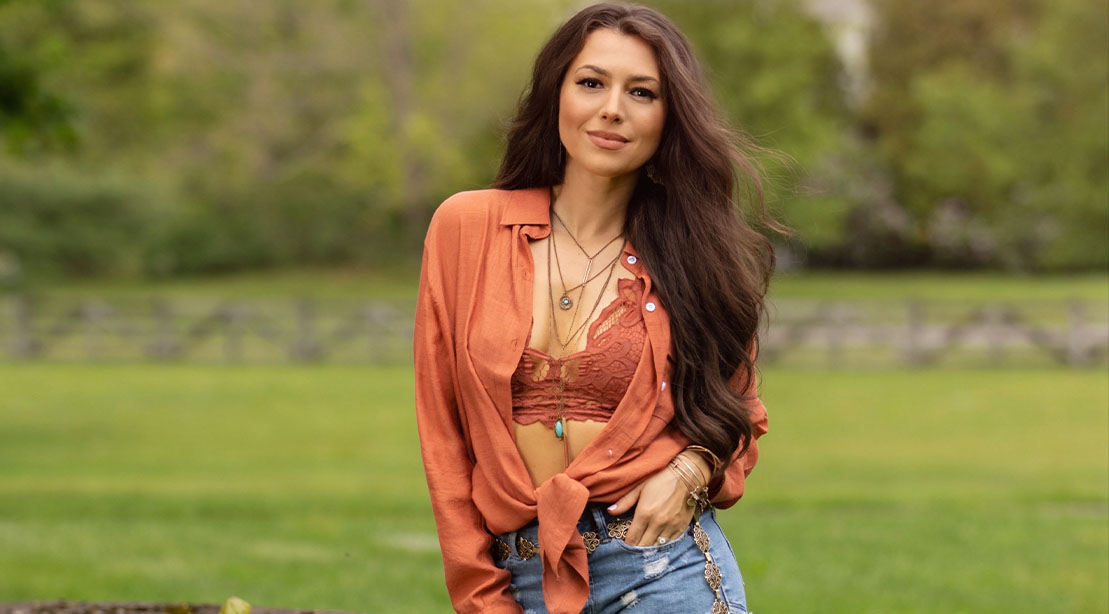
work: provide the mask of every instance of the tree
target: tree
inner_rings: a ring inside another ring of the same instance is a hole
[[[978,0],[956,3],[907,3],[891,1],[878,2],[880,24],[870,50],[876,86],[862,114],[864,125],[893,178],[895,200],[914,218],[916,240],[929,248],[933,263],[968,266],[986,264],[1017,268],[1103,267],[1109,263],[1109,189],[1107,73],[1106,8],[1103,4],[1069,0],[1058,2]]]

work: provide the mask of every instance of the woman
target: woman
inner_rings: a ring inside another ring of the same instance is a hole
[[[426,238],[415,332],[416,401],[422,453],[443,555],[447,585],[455,610],[466,613],[615,612],[634,606],[645,612],[746,612],[744,589],[733,552],[716,522],[714,508],[735,504],[758,455],[755,439],[766,432],[766,413],[755,391],[754,347],[773,258],[769,242],[735,214],[737,173],[767,225],[758,179],[714,109],[689,44],[672,23],[651,8],[605,4],[586,8],[561,27],[540,51],[493,189],[456,194],[438,207]]]

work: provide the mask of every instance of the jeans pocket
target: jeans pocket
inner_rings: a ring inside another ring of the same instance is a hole
[[[655,543],[645,546],[641,546],[629,544],[622,537],[618,538],[610,533],[610,537],[614,540],[619,547],[629,552],[644,553],[656,553],[667,552],[685,544],[692,539],[690,526],[687,526],[680,536],[663,544]]]

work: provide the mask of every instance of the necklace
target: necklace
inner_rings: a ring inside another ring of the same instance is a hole
[[[569,292],[584,286],[590,281],[600,274],[589,277],[593,261],[601,253],[619,238],[623,237],[623,232],[614,237],[592,255],[590,255],[572,233],[564,222],[553,208],[553,189],[552,187],[551,198],[552,205],[551,213],[567,233],[578,248],[587,259],[587,265],[583,277],[583,282],[570,289],[566,289],[563,279],[560,264],[558,266],[560,281],[563,287],[563,293],[559,300],[559,307],[563,310],[569,310],[574,304],[572,300],[569,296]],[[552,228],[551,236],[554,241],[554,233]]]
[[[566,287],[558,253],[557,244],[554,245],[554,256],[556,268],[563,291],[559,303],[559,307],[564,310],[568,309],[574,304],[568,294],[580,288],[584,288],[587,284],[603,274],[607,268],[611,266],[620,258],[622,251],[616,254],[612,260],[607,263],[598,271],[580,283],[570,288]],[[553,231],[551,235],[552,244],[555,240]]]
[[[547,284],[551,306],[550,313],[549,336],[561,346],[558,359],[563,358],[569,345],[575,341],[586,328],[590,320],[595,313],[601,302],[605,291],[611,280],[617,261],[613,260],[607,267],[607,275],[604,283],[601,287],[596,300],[589,314],[575,331],[574,326],[578,310],[576,310],[571,320],[567,339],[563,341],[555,317],[555,303],[552,285],[551,260],[553,240],[548,242],[547,272]],[[559,372],[559,388],[558,417],[555,424],[555,436],[565,443],[564,449],[568,467],[569,461],[569,451],[568,444],[564,438],[565,432],[564,397],[565,380]]]

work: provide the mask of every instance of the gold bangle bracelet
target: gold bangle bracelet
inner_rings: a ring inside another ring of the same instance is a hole
[[[709,449],[703,446],[693,444],[686,447],[685,450],[689,450],[702,453],[708,456],[713,468],[713,472],[714,474],[719,471],[723,464],[719,457]]]
[[[700,468],[694,463],[680,454],[675,457],[675,460],[679,460],[692,474],[697,476],[699,484],[707,484],[710,478],[706,478]]]
[[[674,458],[681,459],[685,466],[691,469],[696,475],[696,477],[700,478],[699,482],[703,484],[708,484],[712,479],[712,472],[710,471],[709,475],[705,475],[703,470],[701,469],[701,465],[692,461],[691,459],[685,458],[684,451]]]
[[[698,485],[696,481],[691,474],[687,473],[687,470],[680,466],[675,461],[671,461],[668,466],[681,480],[690,490],[695,489]]]

